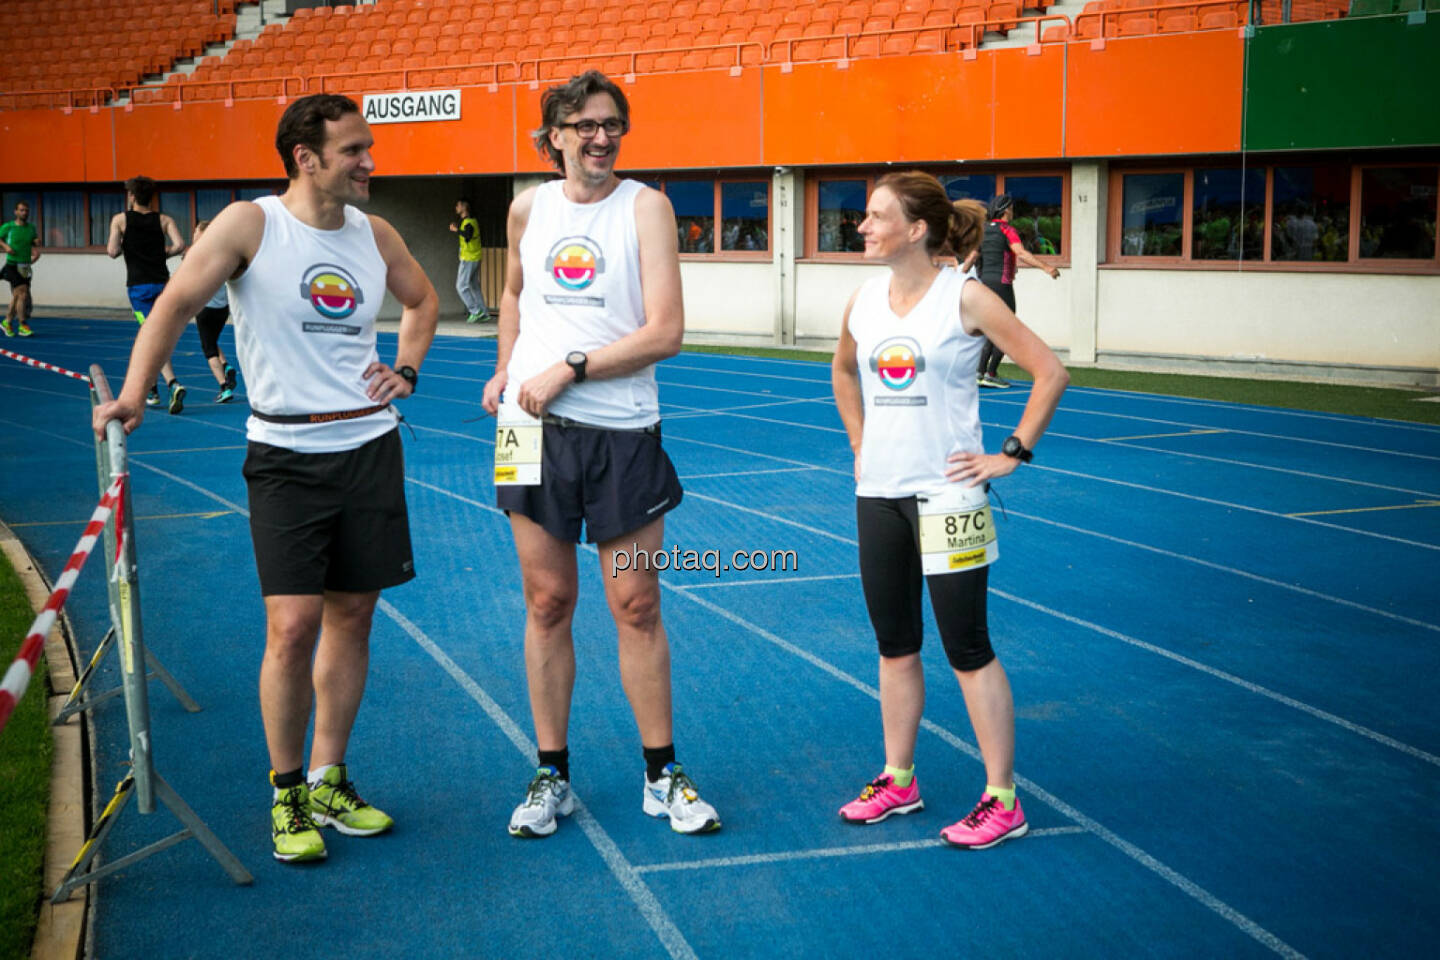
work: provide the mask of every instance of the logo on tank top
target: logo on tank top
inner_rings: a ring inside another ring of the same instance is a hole
[[[565,294],[543,294],[546,303],[559,306],[605,307],[605,297],[582,293],[593,284],[599,275],[605,272],[605,259],[599,244],[587,236],[571,236],[560,240],[551,247],[546,259],[546,264],[554,281]]]
[[[915,382],[917,375],[925,370],[925,362],[917,341],[903,337],[886,340],[876,347],[869,360],[870,368],[887,388],[897,391],[905,390]]]
[[[354,314],[358,306],[364,302],[363,293],[351,274],[343,268],[333,264],[314,264],[306,270],[300,285],[300,296],[308,300],[319,315],[328,320],[336,321],[345,319]],[[346,327],[344,333],[353,329],[358,333],[358,328]]]

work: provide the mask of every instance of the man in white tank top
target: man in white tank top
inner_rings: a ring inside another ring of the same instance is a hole
[[[268,623],[260,681],[261,709],[272,768],[272,835],[276,860],[315,860],[327,854],[316,825],[329,825],[348,835],[368,836],[390,829],[392,819],[360,798],[348,776],[344,753],[364,689],[371,621],[380,590],[413,578],[399,438],[391,402],[411,395],[436,328],[439,298],[393,226],[352,206],[369,200],[373,138],[354,101],[330,94],[294,100],[280,120],[276,141],[290,182],[283,196],[230,204],[214,219],[163,291],[136,341],[123,390],[114,402],[96,407],[93,423],[98,436],[112,418],[133,432],[143,420],[145,393],[190,318],[227,282],[252,412],[245,472],[249,488],[252,536]],[[374,322],[386,288],[404,307],[394,368],[378,360]],[[312,699],[317,717],[308,778],[304,775],[303,750]]]
[[[545,92],[535,144],[564,176],[517,195],[508,218],[509,256],[499,319],[497,372],[484,391],[484,407],[501,417],[541,417],[543,441],[540,483],[528,486],[497,486],[497,504],[509,514],[525,585],[525,657],[540,765],[508,827],[514,837],[547,837],[575,806],[569,778],[568,725],[576,662],[570,625],[579,588],[575,553],[583,521],[589,541],[597,543],[605,595],[617,628],[620,672],[640,733],[646,769],[641,808],[684,834],[714,831],[721,820],[674,758],[668,642],[661,620],[658,575],[647,559],[663,542],[664,516],[683,496],[677,476],[661,445],[653,364],[678,353],[684,332],[675,214],[664,194],[613,174],[621,138],[629,129],[629,106],[621,89],[595,70]],[[620,571],[617,553],[647,558]]]

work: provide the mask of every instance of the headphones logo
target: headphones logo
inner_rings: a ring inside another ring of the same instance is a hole
[[[333,264],[316,264],[307,269],[300,284],[300,296],[310,301],[317,313],[329,320],[342,320],[354,314],[358,306],[364,302],[363,294],[350,273],[343,268]]]
[[[558,241],[551,249],[547,257],[555,282],[568,291],[583,291],[594,282],[597,276],[605,271],[605,263],[602,250],[596,242],[586,236],[571,236]]]
[[[925,371],[925,361],[917,341],[907,337],[898,337],[882,342],[872,353],[869,359],[869,367],[886,387],[895,391],[903,390],[914,384],[918,374]]]

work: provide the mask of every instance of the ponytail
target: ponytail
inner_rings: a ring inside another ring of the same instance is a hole
[[[961,262],[979,245],[986,218],[986,207],[975,199],[964,199],[954,202],[945,245]]]

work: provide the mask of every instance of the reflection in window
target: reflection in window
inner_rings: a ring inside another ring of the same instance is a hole
[[[160,212],[169,216],[174,220],[182,238],[188,243],[190,239],[190,231],[192,226],[191,213],[191,195],[189,191],[177,192],[161,192],[160,199]]]
[[[1014,198],[1010,224],[1020,235],[1026,249],[1033,254],[1058,255],[1063,254],[1062,243],[1063,232],[1062,215],[1063,178],[1058,176],[1016,177],[1006,176],[1004,190]]]
[[[672,204],[676,217],[680,253],[711,253],[714,248],[714,217],[715,209],[713,181],[668,181],[665,185],[665,192]]]
[[[769,189],[768,184],[761,182],[721,183],[722,251],[768,251],[768,223]]]
[[[947,195],[952,202],[964,199],[974,199],[987,204],[996,193],[996,176],[987,174],[977,175],[942,175],[937,178],[946,189]]]
[[[1274,167],[1271,259],[1275,261],[1343,262],[1348,259],[1350,195],[1350,167],[1341,165],[1319,167]]]
[[[1156,256],[1177,257],[1182,255],[1183,200],[1184,176],[1181,172],[1157,174],[1127,174],[1123,176],[1121,256]]]
[[[857,230],[865,215],[866,185],[865,180],[821,180],[818,184],[818,238],[817,251],[822,252],[864,252],[864,242]]]
[[[196,221],[211,220],[226,206],[231,202],[232,191],[227,189],[196,189],[195,194],[195,213]]]
[[[42,199],[45,218],[44,230],[41,236],[42,245],[49,247],[79,247],[85,245],[85,195],[83,191],[46,191]]]
[[[1258,260],[1263,258],[1264,228],[1265,174],[1264,168],[1197,169],[1193,176],[1193,203],[1192,258],[1198,260]]]
[[[113,217],[124,210],[125,194],[118,192],[113,193],[92,193],[89,198],[90,206],[90,232],[89,241],[92,246],[105,246],[108,241],[111,221]]]
[[[1436,251],[1437,169],[1432,167],[1415,167],[1364,169],[1361,174],[1361,216],[1359,257],[1366,258],[1433,259]]]

